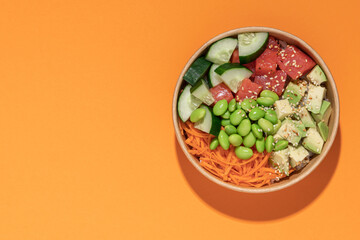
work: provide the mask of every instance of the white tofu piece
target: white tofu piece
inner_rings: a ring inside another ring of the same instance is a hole
[[[275,101],[274,105],[275,107],[275,111],[277,115],[278,119],[282,120],[286,117],[292,114],[293,114],[293,110],[288,100],[289,99],[282,99],[284,100],[279,100]]]

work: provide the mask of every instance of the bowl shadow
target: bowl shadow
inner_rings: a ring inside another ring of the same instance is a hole
[[[258,194],[252,194],[233,191],[220,186],[207,179],[194,168],[183,152],[175,137],[176,150],[179,164],[182,170],[183,174],[193,191],[207,204],[218,211],[234,218],[253,221],[269,221],[286,217],[291,215],[303,209],[313,202],[321,193],[325,189],[332,177],[334,173],[339,160],[341,145],[341,131],[339,126],[337,134],[333,144],[327,155],[321,163],[311,174],[301,181],[283,190],[268,193]]]

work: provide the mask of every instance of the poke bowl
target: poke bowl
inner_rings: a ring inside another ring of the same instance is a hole
[[[186,157],[199,172],[214,183],[235,191],[251,193],[262,193],[275,191],[291,186],[308,176],[325,158],[335,139],[339,122],[339,99],[335,82],[330,71],[321,57],[306,42],[291,34],[277,29],[264,27],[245,27],[223,33],[211,39],[198,49],[186,64],[177,81],[173,96],[172,115],[177,140]]]

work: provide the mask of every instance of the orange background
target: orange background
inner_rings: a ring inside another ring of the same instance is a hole
[[[357,152],[360,145],[359,111],[355,101],[359,87],[359,45],[360,34],[359,1],[274,1],[129,1],[73,1],[2,1],[0,13],[0,239],[52,239],[260,239],[359,239],[360,190],[359,183],[360,160]],[[260,195],[241,194],[220,188],[198,174],[186,159],[175,139],[171,116],[172,95],[178,76],[191,55],[206,41],[222,32],[243,26],[265,26],[279,28],[301,37],[321,55],[331,70],[338,87],[341,105],[340,128],[334,145],[328,156],[315,172],[300,183],[284,191]]]

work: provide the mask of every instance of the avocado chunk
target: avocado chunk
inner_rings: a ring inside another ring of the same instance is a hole
[[[315,121],[313,119],[310,114],[305,107],[302,107],[298,109],[298,115],[300,118],[305,127],[316,127]]]
[[[289,176],[289,149],[287,148],[284,149],[279,151],[272,152],[271,156],[270,157],[270,162],[274,168],[278,169],[281,172],[288,176]]]
[[[284,139],[282,136],[277,133],[274,135],[273,136],[275,142],[276,142],[282,139]]]
[[[292,121],[294,122],[296,126],[299,131],[299,134],[301,137],[302,138],[306,136],[306,128],[302,121]]]
[[[317,114],[320,112],[321,105],[324,97],[325,95],[325,88],[320,86],[317,86],[310,84],[309,87],[307,98],[305,102],[306,108],[311,112]]]
[[[289,151],[290,165],[294,168],[300,165],[306,160],[309,155],[309,152],[302,146],[298,146],[300,147],[295,148],[291,146],[289,146]]]
[[[289,83],[286,88],[283,95],[284,98],[288,99],[288,100],[290,104],[295,106],[298,105],[298,104],[304,96],[307,88],[307,84],[305,80],[298,80],[290,82]]]
[[[299,88],[298,86],[291,82],[290,82],[286,88],[283,95],[284,98],[288,99],[289,103],[296,106],[300,101],[302,99],[302,95],[300,95]]]
[[[320,154],[321,153],[324,142],[324,141],[319,133],[316,129],[317,128],[309,128],[307,132],[307,136],[304,139],[302,145],[308,150],[316,154]]]
[[[277,133],[276,133],[274,137],[281,139],[285,139],[290,143],[295,146],[297,146],[301,139],[300,131],[292,120],[288,119],[287,119],[283,121],[281,126]]]
[[[320,85],[322,83],[327,81],[327,78],[325,74],[319,65],[316,65],[310,72],[307,76],[307,79],[312,82],[312,83],[316,85]]]
[[[328,124],[329,119],[332,111],[331,103],[329,101],[323,100],[322,103],[320,110],[321,111],[317,114],[311,113],[312,117],[314,118],[317,123],[321,121],[322,121],[326,124]]]
[[[277,115],[278,119],[282,120],[283,119],[287,116],[293,114],[293,110],[289,103],[288,99],[282,99],[284,100],[279,100],[275,101],[274,105],[275,107],[275,111]]]
[[[321,136],[324,141],[328,141],[327,140],[329,132],[329,128],[328,127],[325,123],[321,121],[321,122],[318,123],[318,129]]]

